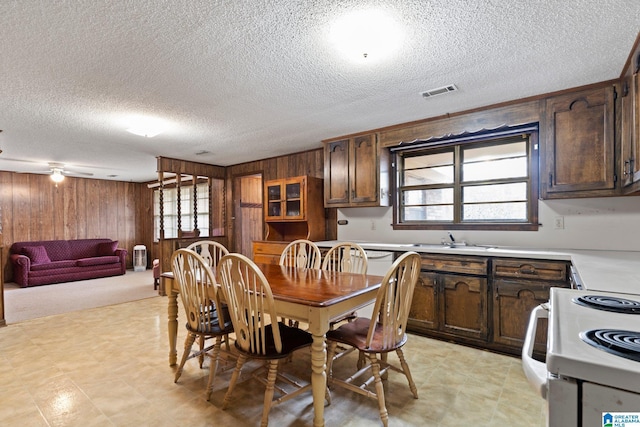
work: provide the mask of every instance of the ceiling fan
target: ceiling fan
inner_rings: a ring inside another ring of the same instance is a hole
[[[94,175],[92,173],[77,171],[71,169],[63,163],[57,162],[47,162],[48,169],[44,170],[32,170],[14,171],[17,173],[25,173],[46,174],[51,175],[52,180],[57,183],[62,181],[65,176],[83,176],[90,177]],[[1,157],[0,160],[5,161],[19,162],[23,163],[32,164],[36,163],[40,164],[45,163],[31,160],[20,159]]]
[[[93,173],[82,172],[78,171],[74,171],[65,169],[65,165],[63,163],[49,162],[48,164],[50,169],[49,173],[51,174],[51,178],[54,182],[58,183],[63,181],[65,176],[93,176]]]

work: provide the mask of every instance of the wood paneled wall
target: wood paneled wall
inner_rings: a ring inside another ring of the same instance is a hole
[[[6,281],[12,281],[12,272],[8,261],[9,247],[17,241],[52,240],[94,238],[109,238],[119,241],[119,246],[129,251],[127,262],[128,267],[132,267],[132,253],[134,244],[144,244],[150,251],[153,241],[153,214],[152,193],[145,184],[116,181],[66,177],[64,181],[56,186],[47,175],[19,173],[0,171],[0,214],[1,234],[4,257],[2,261]]]
[[[324,178],[324,153],[323,148],[297,153],[229,166],[226,171],[227,189],[226,207],[227,211],[226,217],[231,219],[234,215],[233,208],[233,197],[232,190],[234,177],[258,173],[262,173],[264,181],[289,177],[306,175],[320,178]],[[325,213],[327,224],[327,240],[337,239],[337,209],[326,209]],[[235,247],[232,240],[233,232],[233,221],[227,221],[226,226],[231,248]]]

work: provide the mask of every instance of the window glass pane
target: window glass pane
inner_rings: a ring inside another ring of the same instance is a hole
[[[463,205],[463,220],[471,221],[475,220],[492,221],[490,220],[511,221],[527,221],[527,202],[515,202],[513,203],[494,203],[472,204],[467,204]]]
[[[414,185],[442,184],[451,183],[453,182],[453,177],[454,171],[453,166],[446,166],[442,167],[437,167],[425,169],[418,169],[406,171],[404,173],[404,177],[403,181],[405,186]]]
[[[403,196],[404,194],[403,200],[405,205],[449,204],[453,203],[453,188],[444,188],[442,189],[414,190],[404,191]]]
[[[487,161],[476,163],[465,163],[462,165],[463,179],[464,182],[475,181],[484,181],[494,179],[498,179],[520,177],[527,177],[527,158],[514,158],[507,159]]]
[[[524,181],[519,183],[470,186],[463,187],[463,199],[464,203],[488,202],[513,201],[527,201],[527,185]]]
[[[506,143],[473,148],[468,148],[464,149],[464,162],[467,163],[516,157],[522,157],[527,155],[525,140],[513,143]]]
[[[406,207],[403,209],[402,220],[403,222],[410,221],[430,221],[449,222],[453,220],[453,205],[437,205],[435,206],[420,206]]]
[[[527,169],[527,146],[526,141],[517,141],[519,142],[506,143],[463,149],[463,164],[462,169],[464,182],[472,181],[519,177],[526,177],[528,172]]]
[[[404,186],[413,185],[423,185],[443,183],[452,183],[454,179],[453,156],[453,152],[446,152],[418,156],[406,157],[404,161],[402,180]]]
[[[404,169],[414,169],[447,165],[453,164],[453,152],[451,151],[449,152],[445,152],[415,156],[408,156],[404,158]]]

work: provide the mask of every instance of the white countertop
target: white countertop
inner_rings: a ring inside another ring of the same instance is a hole
[[[616,292],[640,295],[640,252],[634,251],[612,251],[561,249],[537,249],[491,246],[460,246],[452,248],[436,244],[430,245],[357,241],[366,250],[393,251],[397,252],[414,251],[421,253],[434,253],[456,255],[468,255],[492,257],[506,257],[571,261],[579,276],[585,289],[597,291]],[[322,248],[330,248],[340,241],[322,241],[315,243]]]

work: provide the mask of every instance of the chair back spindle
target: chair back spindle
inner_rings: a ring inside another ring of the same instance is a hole
[[[361,246],[355,243],[345,242],[333,246],[326,254],[322,263],[322,270],[363,274],[367,273],[368,262],[366,252]]]
[[[319,269],[321,264],[321,254],[319,249],[315,243],[305,239],[299,239],[293,241],[286,246],[281,255],[279,264],[287,267]]]

